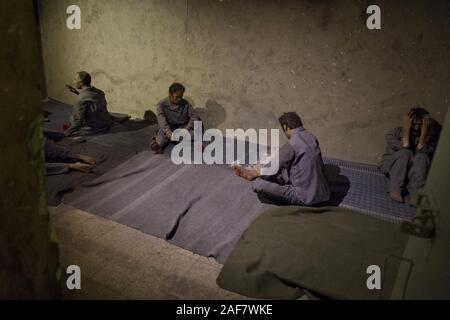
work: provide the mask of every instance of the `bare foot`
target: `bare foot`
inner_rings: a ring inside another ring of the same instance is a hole
[[[400,203],[404,203],[404,201],[403,197],[402,197],[400,192],[396,191],[392,192],[390,192],[390,196],[393,201]]]
[[[406,200],[407,204],[413,207],[417,208],[418,206],[419,199],[418,198],[416,195],[412,195],[408,197],[410,198]]]
[[[243,168],[239,165],[234,165],[233,168],[234,171],[237,176],[242,177]]]
[[[253,169],[246,169],[239,165],[234,165],[233,168],[236,174],[241,177],[249,181],[252,181],[259,177],[258,171]]]
[[[157,154],[162,154],[163,152],[161,146],[157,143],[155,139],[153,139],[151,145],[151,149]]]
[[[79,162],[75,163],[73,163],[68,165],[69,169],[77,171],[80,171],[86,173],[90,173],[92,169],[92,167],[91,165]]]
[[[96,159],[92,157],[85,155],[80,155],[79,158],[81,161],[81,162],[91,165],[95,165],[96,163]]]

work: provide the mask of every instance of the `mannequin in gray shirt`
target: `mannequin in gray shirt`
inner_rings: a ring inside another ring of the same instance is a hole
[[[179,83],[173,83],[169,89],[169,96],[158,103],[157,108],[158,129],[156,135],[152,140],[151,149],[157,153],[162,153],[164,149],[171,141],[173,131],[177,129],[186,129],[192,133],[194,126],[194,121],[202,121],[195,112],[191,104],[183,98],[185,91],[185,87]]]
[[[91,76],[86,72],[82,71],[77,73],[74,82],[74,87],[67,85],[66,86],[71,92],[77,94],[77,99],[74,105],[72,116],[70,120],[70,126],[66,132],[66,136],[75,136],[98,133],[103,132],[110,129],[113,124],[113,120],[107,109],[107,103],[104,92],[92,86],[91,85]]]
[[[257,193],[260,198],[275,204],[284,205],[315,205],[327,202],[330,198],[330,191],[324,169],[320,147],[316,137],[305,129],[299,116],[294,112],[284,114],[280,117],[279,121],[285,133],[289,140],[280,150],[279,155],[279,169],[278,173],[272,176],[261,176],[260,169],[249,169],[239,166],[235,166],[234,169],[237,175],[252,182],[253,191]]]

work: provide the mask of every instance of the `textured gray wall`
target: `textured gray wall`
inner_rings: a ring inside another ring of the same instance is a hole
[[[141,117],[146,109],[155,109],[156,102],[167,94],[167,87],[174,81],[183,81],[188,88],[187,97],[198,107],[208,126],[223,128],[263,128],[278,127],[277,118],[282,112],[295,110],[303,117],[306,127],[318,135],[325,155],[351,160],[374,163],[383,149],[385,131],[401,123],[401,115],[413,104],[423,104],[437,120],[442,122],[449,106],[450,60],[450,1],[376,1],[382,8],[382,31],[368,31],[365,25],[368,1],[296,0],[153,0],[76,0],[41,0],[42,34],[48,91],[50,96],[69,102],[73,99],[64,89],[64,84],[72,79],[75,72],[82,69],[93,73],[96,86],[105,90],[112,110]],[[66,30],[65,23],[67,5],[77,3],[82,9],[82,29],[77,31]]]

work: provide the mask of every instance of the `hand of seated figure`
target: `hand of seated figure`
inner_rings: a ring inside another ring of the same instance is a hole
[[[424,115],[424,116],[422,119],[422,123],[421,132],[418,145],[417,150],[420,151],[425,147],[426,143],[426,137],[429,129],[430,123],[430,116],[428,115]]]
[[[70,85],[66,84],[65,86],[69,91],[78,95],[79,93],[79,91],[78,91],[73,87]]]
[[[172,140],[172,136],[173,132],[169,129],[168,128],[165,132],[165,136],[170,140]]]

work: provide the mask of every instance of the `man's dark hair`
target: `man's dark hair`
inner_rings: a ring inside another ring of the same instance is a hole
[[[290,129],[295,129],[303,126],[302,120],[296,112],[287,112],[289,113],[284,113],[279,119],[280,124],[283,128],[285,125]]]
[[[169,94],[172,95],[177,92],[181,92],[180,91],[184,93],[185,91],[185,87],[180,83],[173,83],[169,88]]]
[[[429,112],[423,108],[419,107],[414,107],[412,108],[411,108],[410,112],[413,112],[417,119],[422,119],[425,115],[429,115]]]
[[[91,75],[88,73],[84,71],[80,71],[82,72],[78,72],[79,77],[83,85],[90,87],[91,85]]]

